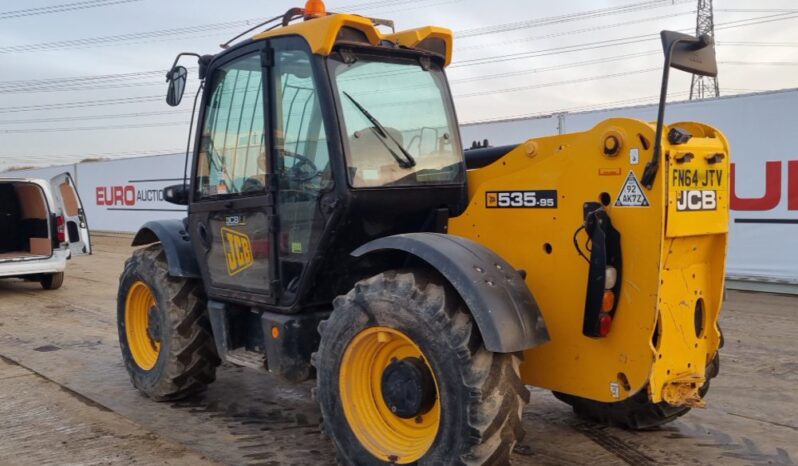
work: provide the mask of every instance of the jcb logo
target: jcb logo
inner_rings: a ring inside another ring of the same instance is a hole
[[[236,275],[252,266],[254,262],[251,244],[249,237],[243,234],[228,228],[222,228],[223,244],[226,258],[228,274],[232,276]]]
[[[708,190],[689,190],[680,192],[677,199],[677,211],[712,211],[717,209],[717,192]]]

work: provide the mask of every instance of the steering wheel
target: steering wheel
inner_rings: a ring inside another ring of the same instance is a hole
[[[315,178],[321,174],[313,161],[309,158],[303,155],[283,150],[281,154],[285,157],[289,157],[295,159],[296,161],[290,168],[286,169],[286,172],[293,181],[306,182]]]

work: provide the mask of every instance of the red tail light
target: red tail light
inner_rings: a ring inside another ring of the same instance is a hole
[[[64,219],[62,216],[58,216],[56,221],[57,229],[57,239],[59,243],[62,243],[66,241],[65,228],[65,224]]]
[[[609,333],[611,329],[612,324],[612,320],[613,320],[611,315],[607,313],[602,313],[599,323],[599,333],[601,337],[606,337]]]

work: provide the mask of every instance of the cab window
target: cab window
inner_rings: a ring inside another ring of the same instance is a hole
[[[343,51],[332,55],[328,61],[342,118],[341,122],[350,183],[354,188],[371,188],[425,185],[458,184],[464,180],[464,164],[453,107],[443,70],[439,64],[419,58],[388,57],[364,52]]]
[[[197,194],[199,198],[204,198],[246,194],[264,193],[267,161],[264,139],[263,81],[260,54],[252,54],[218,68],[211,79],[212,93],[207,102],[201,139],[196,178]]]
[[[273,41],[275,56],[272,77],[275,113],[273,141],[275,170],[279,184],[278,201],[278,211],[280,218],[280,236],[278,242],[281,259],[280,264],[284,290],[288,293],[295,292],[304,269],[314,252],[324,228],[324,219],[319,204],[322,194],[332,189],[333,185],[327,134],[320,103],[318,84],[312,64],[313,57],[304,41],[287,38]]]

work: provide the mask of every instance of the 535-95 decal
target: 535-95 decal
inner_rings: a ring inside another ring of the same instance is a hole
[[[557,208],[557,190],[524,190],[522,191],[492,191],[486,192],[486,208]]]

